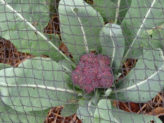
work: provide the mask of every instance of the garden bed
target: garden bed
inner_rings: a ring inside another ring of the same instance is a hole
[[[120,8],[126,3],[116,3],[112,0],[110,5],[119,4],[118,9],[109,16],[106,10],[96,5],[105,4],[100,1],[96,4],[91,0],[86,0],[86,2],[79,0],[79,3],[70,2],[71,6],[64,6],[64,1],[62,0],[59,7],[59,0],[57,0],[56,8],[58,8],[53,14],[52,10],[54,6],[51,6],[49,15],[46,14],[49,12],[47,4],[42,3],[44,11],[42,16],[45,16],[41,22],[38,15],[37,21],[31,22],[25,21],[26,24],[20,22],[23,26],[17,28],[22,35],[16,35],[17,37],[12,38],[12,34],[10,41],[0,37],[0,62],[12,66],[11,68],[7,68],[1,70],[2,80],[1,84],[2,88],[1,94],[2,106],[6,104],[6,109],[16,112],[16,116],[21,113],[25,116],[32,115],[31,120],[38,114],[37,118],[44,115],[39,115],[42,111],[48,115],[44,117],[44,123],[69,123],[73,122],[78,123],[93,121],[106,120],[118,121],[133,115],[135,119],[142,121],[144,120],[153,122],[163,120],[164,114],[164,94],[161,87],[155,83],[159,81],[154,77],[159,76],[162,81],[163,57],[163,53],[160,42],[153,44],[157,37],[157,35],[163,27],[159,21],[157,27],[150,27],[151,30],[141,31],[144,26],[143,22],[148,21],[150,13],[146,13],[145,19],[141,18],[139,22],[135,22],[138,32],[132,33],[132,26],[126,27],[129,23],[129,16],[126,12],[134,9],[130,8],[131,0],[128,4],[126,9]],[[150,38],[152,42],[152,50],[148,49],[149,44],[144,41],[140,43],[141,47],[137,45],[138,35],[146,39]],[[9,4],[1,4],[14,13],[21,19],[25,17],[30,20],[32,16],[18,14]],[[5,78],[10,75],[11,80],[7,84]],[[75,4],[79,4],[82,6],[87,5],[85,9],[80,7],[78,8]],[[8,27],[18,27],[14,23],[10,23]],[[66,17],[68,8],[69,14],[74,15],[73,19],[71,16]],[[93,24],[94,29],[88,28],[88,24]],[[10,100],[11,97],[17,103],[16,106]],[[85,46],[75,45],[74,39],[76,43],[80,43]],[[87,21],[79,15],[81,14],[87,18]],[[49,81],[53,81],[57,86],[52,85]],[[28,25],[30,30],[23,30]],[[152,6],[157,7],[156,0]],[[127,41],[131,43],[128,50]],[[153,92],[149,88],[154,89],[158,92]],[[63,115],[62,110],[69,114]],[[26,95],[20,96],[20,91]],[[29,38],[26,33],[33,35]],[[37,78],[31,74],[33,71]],[[19,82],[13,80],[14,76]],[[60,80],[65,84],[58,83]],[[9,71],[4,75],[5,70]],[[134,0],[131,5],[135,5]],[[134,54],[136,58],[131,58]],[[53,78],[57,75],[57,80]],[[36,93],[38,88],[40,93]],[[136,49],[142,47],[142,50]],[[36,97],[32,99],[31,95]],[[106,110],[100,110],[104,107]],[[111,5],[110,11],[113,10]],[[89,12],[85,13],[88,8]],[[49,16],[51,18],[48,23]],[[67,21],[71,18],[71,22]],[[25,69],[29,67],[33,69]],[[27,79],[28,83],[24,83]],[[105,115],[109,112],[109,116]],[[17,6],[13,5],[18,10]],[[42,24],[42,21],[47,23]],[[107,110],[112,108],[112,111]],[[79,28],[75,27],[77,24]],[[22,77],[20,80],[19,75]],[[17,74],[15,76],[15,70]],[[95,86],[89,86],[93,84]],[[151,92],[153,96],[150,96]],[[60,94],[55,96],[54,94]],[[22,33],[24,31],[28,32]],[[26,78],[26,73],[28,77]],[[51,74],[54,76],[49,76]]]
[[[113,106],[118,108],[127,112],[133,112],[138,114],[142,114],[153,115],[160,117],[163,121],[164,113],[164,107],[163,109],[164,101],[164,93],[159,93],[157,96],[150,101],[146,103],[142,103],[126,102],[114,101]],[[15,67],[16,67],[23,61],[29,58],[32,58],[33,56],[27,53],[23,53],[18,51],[17,50],[13,44],[8,40],[2,39],[0,39],[0,63],[3,63],[11,65]],[[64,123],[69,123],[72,121],[74,121],[76,123],[81,123],[81,122],[77,116],[75,115],[77,114],[71,115],[73,116],[65,117],[61,116],[61,110],[65,107],[59,106],[57,107],[52,107],[49,112],[47,116],[47,118],[45,118],[45,123]],[[45,29],[45,33],[57,35],[60,37],[59,23],[58,16],[55,14],[52,18],[49,23]],[[138,60],[132,59],[128,59],[124,64],[122,67],[123,67],[123,71],[121,76],[119,77],[122,78],[127,75],[130,70],[134,67],[137,61]],[[60,48],[67,56],[70,55],[71,55],[65,45],[62,43],[60,47]]]

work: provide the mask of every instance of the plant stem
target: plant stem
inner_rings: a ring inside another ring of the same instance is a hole
[[[26,20],[28,19],[26,19],[19,13],[11,6],[5,1],[4,0],[0,0],[0,3],[6,7],[7,8],[14,13],[22,20],[34,31],[36,32],[34,33],[36,33],[42,37],[45,41],[48,41],[46,42],[50,45],[62,55],[65,59],[73,64],[74,64],[63,52],[59,50],[59,48],[52,43],[45,35],[36,29],[36,27],[34,27],[31,23]]]
[[[115,22],[114,23],[116,24],[118,20],[119,12],[121,0],[118,0],[117,5],[115,18]]]

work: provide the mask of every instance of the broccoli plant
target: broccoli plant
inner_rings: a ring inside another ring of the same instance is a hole
[[[36,0],[25,2],[22,1],[0,0],[0,36],[10,40],[19,51],[32,54],[34,57],[21,62],[18,67],[4,66],[1,63],[0,72],[0,122],[42,123],[43,122],[47,112],[51,107],[63,105],[62,115],[64,116],[76,113],[83,123],[105,123],[114,122],[118,123],[147,122],[153,122],[161,123],[160,119],[153,116],[141,114],[129,113],[116,108],[112,105],[113,100],[143,103],[149,101],[164,89],[164,78],[163,74],[164,66],[164,58],[162,49],[163,45],[160,41],[162,39],[157,40],[160,34],[164,35],[163,30],[164,15],[163,13],[164,1],[152,0],[144,0],[140,1],[136,0],[108,0],[108,2],[101,0],[93,0],[92,6],[83,0],[60,0],[58,9],[60,24],[60,33],[62,41],[67,47],[74,59],[69,59],[58,47],[60,41],[56,36],[48,35],[43,33],[43,29],[48,22],[49,14],[49,7],[45,0]],[[122,66],[127,58],[134,58],[138,61],[132,70],[125,76],[118,79],[123,70]],[[40,57],[44,55],[49,57]]]

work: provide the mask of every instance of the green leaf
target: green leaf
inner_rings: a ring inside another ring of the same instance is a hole
[[[56,106],[71,103],[73,99],[74,100],[76,99],[77,93],[72,90],[70,90],[68,86],[66,80],[70,77],[64,72],[66,68],[64,66],[57,63],[48,58],[41,58],[37,58],[29,59],[20,64],[18,68],[8,68],[0,71],[0,84],[1,98],[5,104],[6,104],[16,110],[21,112],[34,111],[43,110],[53,106]]]
[[[116,3],[115,3],[111,0],[93,0],[93,7],[98,11],[99,11],[103,18],[106,18],[104,19],[108,22],[111,21],[109,22],[114,22],[115,18],[116,10],[117,6],[116,8]]]
[[[28,1],[12,0],[1,0],[0,3],[0,36],[11,41],[16,47],[19,51],[29,53],[38,56],[43,55],[47,55],[53,57],[51,58],[56,58],[57,52],[51,45],[49,39],[45,36],[42,34],[44,28],[47,24],[49,20],[49,7],[45,0],[34,0],[27,2]],[[52,40],[56,42],[60,40],[56,37],[52,39]],[[58,55],[60,55],[59,52]]]
[[[79,108],[77,109],[77,113],[76,113],[78,117],[82,120],[83,123],[93,123],[94,113],[96,108],[97,102],[95,102],[96,98],[95,100],[96,97],[94,97],[91,99],[87,97],[88,98],[84,98],[79,101]]]
[[[94,116],[94,123],[110,123],[114,122],[115,123],[119,123],[117,121],[112,114],[112,112],[111,101],[106,99],[101,99],[103,100],[100,100],[95,111]]]
[[[162,123],[160,119],[156,117],[152,116],[145,115],[139,114],[130,113],[117,109],[113,108],[110,100],[108,99],[103,99],[99,101],[98,106],[96,110],[94,115],[95,119],[95,122],[93,123],[148,123],[152,121],[154,121],[156,123]]]
[[[61,25],[60,27],[61,31],[62,40],[66,45],[76,61],[77,61],[82,54],[90,52],[88,51],[90,50],[98,50],[100,46],[99,37],[99,32],[103,25],[104,24],[103,19],[99,13],[95,10],[88,4],[82,0],[61,0],[59,4],[59,17]]]
[[[64,59],[63,55],[62,55],[51,47],[51,50],[50,48],[46,50],[49,51],[44,54],[47,56],[48,56],[54,60],[58,62]],[[47,36],[49,40],[50,39],[53,44],[58,48],[60,47],[61,41],[58,36],[57,36],[53,34],[45,34],[46,38]],[[67,62],[69,61],[65,59]]]
[[[150,123],[154,121],[154,123],[162,123],[162,122],[159,118],[155,116],[151,116],[142,114],[138,114],[126,112],[118,109],[114,109],[112,112],[113,116],[117,119],[118,123],[121,123],[119,122],[124,123]]]
[[[0,70],[3,69],[11,67],[9,64],[0,63]]]
[[[67,72],[72,73],[73,67],[72,69],[73,65],[72,67],[71,65],[68,61],[64,59],[65,60],[61,60],[60,59],[59,64],[65,66],[67,70]]]
[[[74,104],[68,104],[64,105],[64,107],[61,112],[61,115],[65,117],[70,116],[76,113],[76,112],[78,108],[78,104],[76,103]]]
[[[93,6],[96,10],[100,12],[101,16],[102,15],[106,22],[113,22],[118,23],[120,24],[124,18],[130,6],[131,2],[131,0],[93,0],[94,2],[93,1]]]
[[[154,49],[155,48],[159,48],[163,49],[164,43],[164,26],[163,28],[164,25],[160,25],[163,27],[158,27],[154,29],[148,30],[145,31],[142,35],[142,36],[144,40],[140,40],[142,41],[142,45],[148,49],[149,48],[150,50],[150,48]]]
[[[106,24],[102,29],[100,33],[100,40],[102,48],[102,53],[105,55],[109,56],[111,59],[111,66],[115,69],[113,70],[118,70],[120,67],[124,51],[125,46],[124,41],[124,37],[122,33],[122,31],[119,25],[113,24]]]
[[[132,0],[121,0],[120,5],[118,19],[118,24],[121,24],[122,20],[124,19],[127,12],[130,7],[131,3]]]
[[[163,18],[164,18],[163,10],[164,6],[164,1],[154,0],[141,0],[143,1],[132,0],[131,6],[128,11],[121,25],[122,25],[124,34],[126,39],[126,45],[128,48],[126,51],[124,58],[124,59],[129,58],[135,58],[141,55],[142,53],[142,47],[143,49],[141,41],[142,40],[144,41],[142,34],[145,30],[154,28],[164,22]],[[157,8],[159,9],[156,9]]]
[[[157,50],[144,50],[143,56],[139,57],[138,61],[135,67],[129,72],[127,76],[118,82],[118,84],[116,84],[116,89],[114,90],[113,91],[110,97],[115,99],[123,101],[138,102],[146,102],[150,100],[154,97],[155,97],[157,93],[161,91],[164,87],[164,72],[163,74],[164,66],[164,59],[163,52],[159,49],[155,49]]]
[[[29,113],[18,112],[12,109],[8,106],[3,103],[1,99],[0,101],[0,122],[3,123],[12,123],[10,122],[15,123],[43,123],[45,119],[47,114],[48,114],[48,110],[46,110],[38,112],[27,112]]]

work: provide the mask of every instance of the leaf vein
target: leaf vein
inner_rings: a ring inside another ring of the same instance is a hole
[[[87,41],[86,34],[84,30],[84,28],[82,22],[80,18],[77,14],[73,9],[71,6],[71,8],[72,12],[76,15],[80,25],[81,30],[83,34],[83,37],[84,41],[83,39],[84,42],[86,53],[89,53],[89,50]]]
[[[76,92],[72,90],[66,89],[55,87],[46,86],[42,85],[29,84],[15,85],[8,84],[2,83],[0,83],[0,86],[3,87],[22,87],[35,88],[46,89],[54,91],[58,91],[65,92],[73,94],[78,94]]]
[[[146,21],[148,17],[151,12],[151,10],[156,2],[156,0],[153,0],[153,1],[145,16],[143,20],[141,25],[140,26],[134,39],[129,48],[124,57],[125,59],[127,57],[133,46],[135,42],[140,34],[143,27],[144,27],[145,21]]]
[[[142,81],[141,81],[138,83],[129,87],[117,90],[114,92],[119,92],[132,89],[136,87],[140,86],[144,84],[149,80],[151,79],[159,73],[164,67],[164,65],[162,65],[158,70],[146,79]]]

